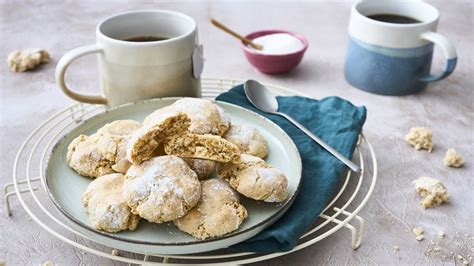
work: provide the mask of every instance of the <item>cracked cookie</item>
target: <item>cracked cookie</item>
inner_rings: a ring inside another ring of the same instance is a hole
[[[85,209],[88,214],[91,225],[96,229],[113,233],[125,230],[135,230],[138,224],[140,217],[131,213],[129,206],[127,204],[122,192],[124,177],[122,174],[116,173],[99,177],[91,182],[88,186],[82,197],[82,201]]]
[[[221,107],[209,100],[197,98],[183,98],[173,103],[173,104],[164,108],[167,109],[179,111],[185,113],[190,119],[189,132],[197,134],[210,134],[222,136],[229,128],[230,124],[230,118],[226,112]],[[144,125],[155,124],[157,119],[162,116],[163,111],[162,108],[145,117]]]
[[[239,203],[239,198],[236,192],[224,181],[217,179],[210,179],[201,182],[202,196],[197,206],[192,209],[184,216],[174,221],[174,224],[181,230],[199,239],[203,239],[220,236],[227,234],[238,229],[242,222],[247,216],[247,211],[245,207]]]
[[[126,158],[126,146],[131,134],[141,127],[141,124],[132,120],[117,120],[104,126],[97,131],[97,133],[90,136],[80,135],[73,140],[68,147],[67,159],[68,165],[81,175],[93,178],[115,172],[125,173],[131,165]]]
[[[231,125],[230,129],[222,136],[227,140],[233,143],[238,146],[241,152],[262,158],[266,157],[268,153],[268,142],[260,132],[255,128],[249,126],[241,125]]]
[[[234,178],[229,179],[229,183],[236,191],[249,198],[256,200],[262,200],[266,202],[282,202],[288,197],[288,182],[286,176],[280,170],[273,168],[250,167],[242,171]]]
[[[132,165],[125,177],[123,193],[128,205],[131,209],[133,213],[151,222],[161,223],[173,220],[183,216],[198,203],[201,193],[201,187],[196,175],[182,159],[176,156],[159,156],[143,162],[139,165]]]
[[[246,154],[241,154],[239,160],[234,162],[224,163],[219,164],[217,169],[218,175],[228,181],[232,188],[247,197],[257,200],[262,200],[268,202],[282,202],[288,197],[288,182],[286,176],[279,170],[273,167],[262,159],[258,157]]]

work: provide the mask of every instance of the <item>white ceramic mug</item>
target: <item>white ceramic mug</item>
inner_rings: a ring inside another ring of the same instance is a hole
[[[100,22],[96,29],[97,43],[77,48],[66,53],[59,62],[56,68],[56,81],[65,94],[74,99],[81,102],[114,106],[124,103],[137,101],[150,98],[176,96],[200,97],[201,92],[200,77],[203,65],[202,48],[198,43],[197,26],[193,18],[181,13],[162,10],[142,10],[123,13],[109,17]],[[101,90],[101,95],[83,95],[69,89],[64,80],[65,73],[68,67],[76,58],[97,52]],[[143,42],[126,41],[127,39],[142,36],[156,36],[167,38],[166,40]]]

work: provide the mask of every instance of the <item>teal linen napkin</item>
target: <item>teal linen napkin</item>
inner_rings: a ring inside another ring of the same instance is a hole
[[[302,181],[299,193],[288,211],[273,225],[254,237],[231,247],[235,250],[266,253],[271,252],[279,252],[291,250],[297,243],[299,237],[305,233],[315,221],[334,193],[340,179],[347,169],[344,164],[327,152],[301,131],[285,119],[279,116],[267,114],[259,111],[247,100],[242,85],[238,85],[227,92],[221,94],[215,99],[238,105],[258,113],[268,118],[280,126],[292,139],[298,148],[303,161]],[[280,111],[291,116],[345,156],[351,159],[353,154],[366,117],[366,107],[356,107],[349,102],[337,97],[330,97],[319,100],[296,96],[288,97],[277,97]]]

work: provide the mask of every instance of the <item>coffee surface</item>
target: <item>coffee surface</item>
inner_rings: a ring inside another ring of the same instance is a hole
[[[137,42],[149,42],[160,41],[169,39],[170,38],[155,36],[135,36],[137,37],[133,37],[125,39],[124,40],[124,41]]]
[[[367,16],[368,18],[379,21],[383,22],[401,24],[409,24],[418,23],[422,22],[418,20],[410,17],[400,15],[392,14],[373,14],[375,15],[371,15]]]

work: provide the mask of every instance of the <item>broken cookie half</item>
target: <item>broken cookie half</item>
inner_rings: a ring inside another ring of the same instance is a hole
[[[127,159],[134,164],[137,165],[153,157],[155,153],[166,138],[177,136],[182,134],[187,131],[190,123],[190,119],[185,113],[169,109],[167,111],[160,113],[160,116],[155,117],[153,123],[146,124],[132,135],[128,143],[126,155]]]

